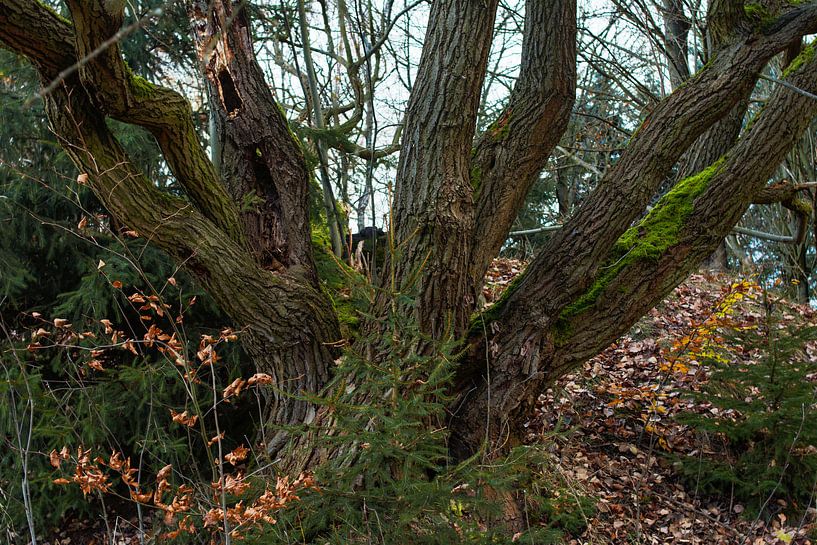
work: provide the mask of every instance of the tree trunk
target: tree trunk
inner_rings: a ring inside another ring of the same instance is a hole
[[[739,34],[702,70],[653,109],[619,159],[499,303],[469,324],[486,267],[501,245],[526,194],[567,125],[574,98],[576,6],[574,0],[527,1],[522,66],[507,108],[482,136],[473,134],[498,1],[494,0],[440,0],[433,3],[419,73],[409,101],[392,218],[393,247],[374,309],[375,320],[395,311],[411,316],[432,340],[464,339],[465,345],[457,367],[449,425],[451,453],[459,458],[480,451],[496,455],[518,441],[531,402],[546,384],[603,349],[691,272],[732,228],[816,112],[817,101],[780,86],[748,133],[708,168],[681,181],[642,219],[644,210],[688,147],[748,96],[766,62],[806,34],[817,32],[817,3],[799,4],[760,29],[747,24],[741,2],[722,1],[739,19]],[[302,394],[318,394],[330,377],[339,330],[332,302],[319,286],[312,257],[307,201],[309,179],[303,156],[265,84],[253,54],[250,28],[238,4],[222,0],[192,8],[200,52],[213,94],[222,149],[220,178],[198,141],[185,98],[134,75],[124,63],[118,44],[103,47],[122,25],[124,3],[68,0],[73,24],[31,0],[0,0],[0,41],[32,60],[46,84],[59,81],[46,96],[46,109],[54,132],[110,213],[182,263],[232,319],[258,369],[275,377],[269,400],[268,451],[289,468],[323,459],[306,437],[301,449],[281,450],[288,438],[276,425],[315,423],[331,434],[332,418],[303,399]],[[186,198],[163,193],[134,166],[106,125],[106,116],[147,128],[154,135]],[[817,59],[806,50],[785,76],[792,84],[813,93],[817,91]]]
[[[469,161],[482,83],[486,68],[498,0],[442,0],[432,5],[422,56],[407,110],[394,198],[394,216],[402,220],[393,224],[390,233],[395,242],[396,253],[388,256],[380,279],[385,288],[379,299],[377,315],[382,314],[396,291],[413,297],[412,312],[421,328],[438,340],[460,335],[465,329],[477,297],[464,272],[469,269],[471,241],[475,221]],[[455,11],[457,17],[447,16]]]

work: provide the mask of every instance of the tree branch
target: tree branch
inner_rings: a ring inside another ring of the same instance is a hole
[[[555,360],[559,362],[553,372],[557,375],[590,353],[591,346],[603,348],[604,344],[623,332],[640,316],[660,300],[699,265],[732,230],[756,236],[762,234],[734,227],[751,203],[793,200],[794,186],[763,186],[806,130],[817,113],[817,101],[786,87],[779,87],[749,132],[713,167],[684,181],[660,201],[649,215],[629,231],[638,237],[623,236],[618,243],[618,252],[628,252],[617,265],[611,261],[606,264],[615,272],[600,277],[592,297],[563,312],[556,327],[565,340],[556,349]],[[669,214],[678,214],[679,207],[666,208],[683,194],[684,206],[692,207],[681,217],[676,217],[677,233],[668,232],[658,252],[642,252],[654,235],[649,231],[657,226],[662,213],[670,221]],[[817,91],[817,58],[804,56],[802,65],[788,78],[792,85],[812,93]],[[798,237],[784,237],[762,233],[763,237],[784,242],[792,242]],[[601,339],[599,334],[603,327],[613,329]],[[699,183],[697,191],[683,191]]]
[[[739,226],[735,226],[732,230],[732,232],[768,241],[786,243],[793,243],[797,241],[797,237],[764,232]]]
[[[174,91],[154,85],[132,73],[123,61],[118,43],[115,43],[87,62],[80,64],[79,73],[83,84],[96,104],[108,115],[117,119],[144,127],[154,135],[171,170],[197,208],[236,241],[244,240],[237,207],[225,190],[199,141],[193,120],[191,107],[186,99]],[[68,5],[77,28],[83,31],[75,34],[76,51],[78,58],[84,58],[94,52],[121,27],[124,17],[124,3],[113,2],[68,0]]]
[[[469,454],[487,441],[497,444],[518,439],[523,431],[521,424],[529,418],[529,406],[547,382],[553,380],[606,347],[684,279],[726,236],[817,113],[817,102],[781,86],[750,132],[725,156],[706,171],[685,180],[661,199],[652,212],[607,249],[609,255],[593,285],[555,316],[502,312],[525,304],[518,296],[531,272],[526,272],[502,307],[485,311],[482,323],[475,324],[465,364],[459,367],[454,391],[467,400],[453,417],[451,447],[455,453]],[[817,59],[812,58],[798,70],[792,83],[809,91],[817,89]],[[494,418],[490,429],[484,423],[486,411]],[[486,364],[489,368],[490,381],[484,380]],[[558,233],[568,231],[568,225]]]
[[[224,183],[234,203],[244,203],[249,196],[256,201],[255,206],[242,206],[241,221],[256,259],[264,268],[275,270],[296,266],[314,283],[318,282],[313,259],[308,205],[310,174],[300,144],[275,100],[255,56],[247,10],[231,1],[197,1],[190,4],[189,14],[193,22],[200,60],[206,76],[221,154],[220,161]]]
[[[26,57],[34,64],[44,81],[54,80],[61,71],[75,63],[74,40],[70,22],[38,1],[16,0],[2,0],[0,12],[0,40],[8,48]]]
[[[471,273],[475,286],[481,281],[488,266],[501,247],[521,205],[567,126],[575,97],[576,75],[576,0],[560,0],[553,2],[527,0],[521,70],[507,106],[501,115],[475,143],[471,167],[471,176],[476,196],[476,222]]]
[[[514,295],[508,298],[506,308],[514,309],[512,323],[528,320],[530,316],[558,316],[560,310],[589,288],[595,280],[599,267],[616,241],[642,213],[647,204],[680,156],[703,132],[724,115],[740,100],[748,97],[761,70],[772,57],[802,35],[817,31],[817,2],[797,7],[797,17],[787,19],[786,24],[777,24],[727,47],[706,67],[681,88],[659,103],[642,124],[622,156],[599,183],[598,187],[567,221],[564,228],[554,234],[530,266]]]

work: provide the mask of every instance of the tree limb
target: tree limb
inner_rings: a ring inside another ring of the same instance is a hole
[[[400,252],[387,262],[382,277],[401,279],[400,291],[416,293],[415,313],[419,324],[435,338],[464,331],[470,313],[463,301],[475,304],[476,294],[460,272],[469,269],[474,223],[473,199],[469,165],[481,90],[489,55],[498,0],[440,0],[432,4],[422,56],[407,108],[394,198],[393,231]],[[389,304],[388,295],[381,295],[377,304],[380,309]]]
[[[558,373],[588,354],[591,345],[598,346],[610,338],[595,340],[601,328],[609,327],[615,330],[611,336],[620,334],[638,317],[655,304],[687,275],[733,230],[757,236],[762,233],[734,227],[752,202],[771,202],[775,199],[791,198],[790,186],[766,188],[765,183],[799,139],[817,113],[817,102],[786,87],[779,87],[751,129],[708,173],[701,192],[687,197],[691,210],[678,224],[679,231],[659,254],[640,258],[623,258],[626,265],[617,265],[615,274],[601,280],[602,289],[596,291],[592,300],[562,315],[560,328],[570,333],[563,344],[557,347],[555,359],[560,362],[554,372]],[[792,84],[813,93],[817,90],[817,57],[804,58],[803,64],[789,77]],[[785,237],[763,233],[763,237],[783,242],[795,242],[798,237]],[[639,234],[651,225],[649,216],[630,231]],[[661,207],[672,198],[670,192],[651,214],[660,214]]]
[[[726,48],[706,67],[681,88],[658,104],[636,133],[622,156],[599,183],[598,187],[567,221],[563,229],[555,233],[529,267],[515,294],[507,299],[507,308],[514,309],[512,323],[528,320],[533,316],[558,316],[561,309],[591,286],[601,264],[615,242],[640,215],[683,151],[710,126],[725,115],[738,101],[748,97],[761,70],[772,57],[802,35],[817,31],[817,2],[797,7],[798,16],[754,34]]]
[[[576,0],[560,0],[553,2],[527,0],[522,51],[522,66],[507,107],[499,117],[475,142],[471,166],[472,183],[475,187],[476,217],[471,274],[475,286],[480,282],[491,260],[498,253],[525,198],[567,126],[575,98],[576,74]]]

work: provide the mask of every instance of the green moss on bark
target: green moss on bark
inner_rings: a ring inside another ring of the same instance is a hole
[[[711,166],[695,175],[681,181],[657,203],[647,216],[636,225],[625,232],[614,245],[610,260],[599,270],[599,274],[595,281],[585,293],[562,311],[553,329],[554,341],[557,345],[562,344],[571,336],[571,319],[594,307],[611,282],[626,268],[639,261],[656,261],[669,249],[680,242],[679,235],[687,220],[694,211],[694,201],[706,188],[712,179],[723,167],[724,157]]]
[[[802,52],[787,66],[783,73],[783,77],[786,78],[799,69],[807,62],[813,59],[815,52],[815,47],[813,42],[804,48]]]
[[[62,22],[67,24],[73,26],[73,23],[69,19],[62,15],[49,5],[44,2],[38,1],[38,4],[43,8],[53,14],[56,18]]]
[[[357,331],[362,313],[366,308],[366,302],[362,294],[362,288],[366,283],[365,277],[335,257],[331,249],[331,244],[327,225],[325,221],[325,216],[320,216],[317,221],[313,218],[311,231],[314,261],[320,284],[331,300],[344,338],[354,337]]]
[[[745,4],[744,9],[747,18],[753,23],[760,25],[765,25],[774,20],[774,19],[769,9],[757,2],[752,2]]]
[[[479,165],[473,165],[470,170],[470,179],[471,185],[475,195],[478,193],[481,187],[482,181],[482,171]]]
[[[493,140],[498,142],[506,139],[509,134],[512,115],[510,111],[505,111],[499,118],[489,125],[486,132],[491,136]]]

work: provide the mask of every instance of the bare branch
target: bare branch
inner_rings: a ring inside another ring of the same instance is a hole
[[[735,233],[749,236],[756,238],[774,242],[789,243],[794,243],[798,240],[796,236],[780,235],[747,228],[739,226],[735,226],[732,231]]]

